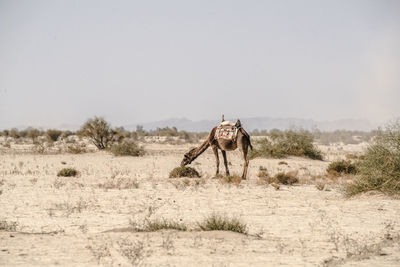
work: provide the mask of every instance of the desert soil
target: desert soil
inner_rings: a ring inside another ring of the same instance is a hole
[[[293,157],[284,160],[288,164],[278,164],[283,160],[268,159],[255,159],[251,161],[247,180],[237,185],[224,183],[214,177],[215,163],[213,154],[208,150],[191,165],[203,174],[201,179],[168,178],[169,172],[180,163],[183,154],[191,145],[146,144],[148,154],[142,157],[116,157],[106,152],[96,152],[76,155],[72,154],[43,155],[9,150],[0,153],[0,222],[3,226],[0,232],[0,266],[178,266],[373,266],[400,266],[400,201],[378,194],[366,194],[348,199],[342,193],[340,184],[323,177],[329,161],[344,157],[345,153],[360,153],[365,145],[320,147],[325,153],[326,162]],[[197,230],[197,224],[213,213],[240,219],[247,226],[248,234],[218,231],[207,232]],[[281,185],[278,190],[272,186],[260,183],[257,174],[260,166],[266,167],[271,175],[281,171],[298,170],[301,184],[289,186]],[[164,219],[187,224],[188,232],[169,230],[154,232],[134,232],[132,227],[153,219]],[[228,154],[231,172],[241,174],[242,162],[240,153],[236,151]],[[80,172],[78,177],[57,177],[57,172],[64,167],[74,167]],[[318,189],[316,183],[323,184]],[[221,163],[222,174],[225,169]]]

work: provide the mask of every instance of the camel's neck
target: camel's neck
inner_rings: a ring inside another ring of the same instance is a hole
[[[196,148],[191,156],[191,161],[195,160],[195,159],[203,153],[210,145],[208,139],[207,140],[203,142],[200,146]]]

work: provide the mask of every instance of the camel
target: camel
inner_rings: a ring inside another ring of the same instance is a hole
[[[226,153],[226,151],[232,151],[238,148],[243,154],[244,164],[242,176],[242,179],[246,179],[249,160],[247,159],[248,147],[253,148],[251,144],[250,138],[249,134],[241,127],[240,119],[235,124],[236,128],[238,129],[236,138],[233,140],[229,140],[221,138],[216,138],[215,133],[218,127],[214,127],[209,134],[207,138],[199,147],[191,149],[190,151],[185,154],[180,166],[185,166],[191,163],[209,147],[211,146],[213,150],[215,156],[216,162],[216,175],[220,174],[219,173],[219,160],[218,149],[220,149],[222,153],[223,158],[226,171],[226,175],[229,175],[228,163]],[[224,122],[224,116],[222,116],[222,122]]]

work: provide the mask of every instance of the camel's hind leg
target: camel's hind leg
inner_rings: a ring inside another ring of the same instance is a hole
[[[226,153],[226,151],[222,150],[221,149],[224,161],[225,168],[226,170],[226,174],[227,176],[230,175],[228,167],[228,163]]]
[[[219,162],[220,164],[219,159],[218,150],[217,146],[213,145],[212,147],[216,160],[216,175],[220,174],[219,173]]]
[[[244,145],[242,149],[244,161],[244,165],[243,170],[242,179],[246,179],[247,175],[247,171],[249,163],[249,160],[247,159],[248,147],[247,145]]]

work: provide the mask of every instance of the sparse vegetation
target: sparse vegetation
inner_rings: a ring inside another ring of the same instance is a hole
[[[356,174],[358,171],[356,165],[349,160],[339,160],[330,163],[327,168],[327,172],[332,175],[347,174]]]
[[[218,177],[222,183],[235,184],[240,184],[242,180],[241,176],[240,176],[237,174],[232,174],[228,175],[221,175]]]
[[[138,145],[133,141],[124,141],[121,143],[117,144],[113,144],[110,149],[111,153],[116,156],[142,156],[146,153],[145,152],[144,148]]]
[[[400,118],[394,122],[388,125],[385,130],[379,130],[373,144],[367,149],[364,159],[360,160],[359,165],[359,174],[355,181],[344,188],[347,195],[354,195],[359,193],[373,190],[380,191],[387,194],[400,194]]]
[[[223,231],[231,231],[244,234],[247,234],[247,226],[237,218],[227,218],[226,216],[222,216],[214,213],[207,218],[202,222],[198,224],[199,228],[204,231],[214,231],[218,230]]]
[[[100,188],[109,189],[120,189],[118,190],[125,189],[135,189],[139,188],[139,184],[135,179],[127,178],[114,178],[116,179],[111,179],[107,181],[104,183],[98,184],[99,189]]]
[[[78,173],[78,171],[72,168],[65,168],[61,169],[58,173],[57,176],[68,177],[76,176]]]
[[[313,159],[322,160],[322,154],[320,150],[313,144],[313,136],[310,132],[302,130],[297,131],[291,130],[283,131],[274,131],[270,133],[268,138],[264,138],[256,142],[256,148],[248,153],[250,158],[261,157],[283,158],[290,155],[307,157]]]
[[[143,226],[142,227],[138,227],[136,223],[132,221],[130,223],[131,225],[134,229],[134,231],[141,232],[153,232],[163,230],[170,230],[187,231],[187,226],[181,223],[179,223],[175,221],[169,221],[165,219],[156,219],[154,220],[145,220],[145,222]]]
[[[266,170],[259,170],[258,176],[261,181],[268,184],[278,184],[291,185],[299,182],[298,178],[297,177],[297,171],[291,171],[286,173],[284,172],[280,172],[275,175],[272,178]]]
[[[15,232],[18,224],[16,223],[18,222],[11,222],[3,220],[1,221],[0,222],[0,231],[13,232]]]
[[[200,175],[197,171],[197,170],[191,167],[181,166],[182,167],[177,167],[172,170],[169,175],[170,178],[172,178],[187,177],[192,178],[199,178],[200,176]]]

